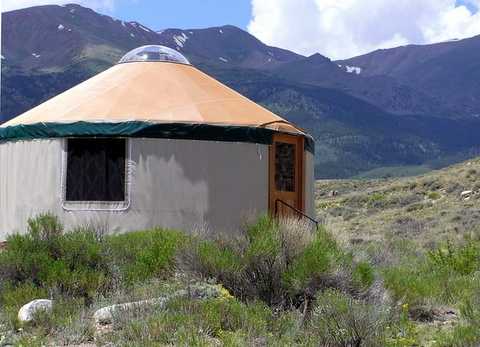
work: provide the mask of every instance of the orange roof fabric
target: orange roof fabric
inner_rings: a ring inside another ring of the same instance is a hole
[[[290,123],[231,89],[190,65],[165,62],[133,62],[116,65],[105,71],[17,117],[5,123],[1,127],[42,123],[68,123],[81,121],[88,122],[110,122],[143,121],[155,123],[184,123],[262,127],[280,131],[301,134],[306,134]]]

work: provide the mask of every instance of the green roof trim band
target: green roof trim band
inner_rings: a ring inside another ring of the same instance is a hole
[[[152,123],[140,121],[130,121],[118,123],[102,122],[46,123],[39,123],[28,125],[19,125],[0,128],[0,142],[7,141],[70,137],[111,137],[115,136],[124,137],[159,138],[200,140],[268,144],[272,143],[273,135],[278,132],[272,129],[241,126],[227,126],[203,124],[171,123]],[[314,155],[314,141],[308,134],[305,138],[305,149]]]

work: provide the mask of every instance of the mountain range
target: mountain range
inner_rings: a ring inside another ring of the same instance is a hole
[[[170,29],[156,31],[137,22],[127,22],[104,15],[78,5],[71,4],[62,6],[48,5],[2,13],[2,68],[0,122],[11,118],[115,64],[127,51],[145,44],[160,44],[174,48],[186,56],[192,64],[257,102],[308,130],[316,139],[316,176],[324,178],[350,177],[381,168],[392,168],[391,174],[397,174],[400,167],[436,168],[478,154],[480,147],[480,74],[480,37],[428,45],[412,45],[378,51],[337,62],[318,54],[306,57],[287,50],[266,45],[245,31],[231,25],[202,29]]]

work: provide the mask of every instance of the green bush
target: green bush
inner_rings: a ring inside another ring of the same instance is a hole
[[[465,244],[455,246],[450,243],[428,252],[424,256],[420,254],[407,256],[399,264],[383,270],[385,285],[391,292],[396,299],[413,305],[422,304],[428,301],[443,304],[454,304],[459,303],[474,294],[478,286],[473,277],[479,267],[479,248],[477,242],[468,240]]]
[[[359,262],[355,267],[352,274],[353,280],[358,286],[359,287],[364,288],[368,288],[373,284],[375,279],[374,270],[370,264],[366,262]]]
[[[431,200],[437,200],[441,198],[441,194],[437,192],[429,192],[427,195],[427,197]]]
[[[8,248],[0,254],[0,276],[2,280],[14,286],[26,283],[32,283],[38,287],[42,287],[68,295],[90,298],[97,292],[104,292],[109,286],[110,269],[105,244],[93,231],[83,230],[65,234],[62,227],[55,216],[47,215],[41,215],[37,219],[29,220],[29,229],[27,235],[13,235],[8,238]]]
[[[355,299],[343,293],[333,290],[327,290],[318,296],[312,316],[308,326],[318,339],[316,344],[328,346],[385,346],[386,332],[386,328],[389,322],[389,312],[384,307],[371,305]]]
[[[322,288],[335,287],[347,290],[358,287],[367,288],[373,283],[373,273],[367,264],[359,264],[356,268],[351,255],[341,250],[332,237],[324,230],[313,231],[298,222],[286,221],[277,221],[266,216],[261,218],[255,223],[246,227],[242,238],[233,240],[224,238],[215,240],[194,239],[180,254],[180,267],[186,271],[198,273],[207,278],[214,278],[220,282],[237,297],[247,299],[259,299],[270,305],[297,305],[303,302],[307,292],[309,297]],[[335,277],[338,272],[342,272],[341,283],[336,283]],[[351,276],[353,269],[357,273],[354,281]],[[348,284],[343,283],[345,278]]]
[[[177,231],[158,229],[141,231],[111,236],[105,238],[115,263],[120,269],[122,276],[128,283],[132,283],[136,281],[143,281],[152,278],[164,278],[172,274],[175,266],[175,258],[178,247],[188,240],[185,234]]]
[[[302,291],[302,288],[309,286],[312,281],[320,279],[322,275],[328,273],[340,260],[342,254],[334,240],[323,230],[319,230],[315,235],[313,240],[295,260],[290,265],[283,275],[284,282],[290,291]]]
[[[120,345],[136,345],[140,346],[149,345],[200,345],[205,346],[212,345],[213,338],[223,345],[251,345],[251,339],[266,336],[268,332],[268,328],[273,318],[273,312],[262,303],[253,303],[245,304],[234,299],[217,298],[217,299],[198,300],[186,298],[178,298],[168,303],[165,310],[152,312],[131,317],[123,317],[123,321],[118,323],[117,329],[118,333],[112,340]]]
[[[470,240],[465,244],[458,247],[454,247],[451,242],[447,242],[446,247],[442,247],[428,253],[428,257],[433,267],[452,271],[464,275],[468,275],[479,269],[480,263],[480,246],[475,242]]]
[[[28,232],[24,235],[13,235],[8,238],[8,248],[0,254],[0,293],[4,291],[1,286],[7,286],[8,291],[12,288],[25,288],[32,286],[45,289],[52,294],[60,294],[75,297],[83,297],[89,302],[96,295],[103,294],[112,289],[122,280],[127,284],[155,277],[164,278],[174,271],[176,251],[179,245],[184,243],[186,236],[180,232],[164,230],[152,230],[119,235],[105,236],[89,228],[79,228],[67,233],[54,215],[46,214],[28,221]]]
[[[40,298],[48,298],[48,293],[46,289],[37,287],[32,282],[26,282],[15,286],[10,283],[6,283],[2,290],[0,294],[0,300],[3,311],[11,322],[15,322],[17,317],[18,309],[27,303],[35,299]]]
[[[371,195],[368,196],[367,203],[367,207],[372,208],[379,208],[383,207],[386,198],[385,194],[376,192]]]

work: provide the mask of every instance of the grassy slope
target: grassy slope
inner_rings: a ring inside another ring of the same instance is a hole
[[[329,230],[341,238],[357,243],[373,240],[383,241],[393,238],[406,238],[414,240],[420,246],[431,246],[445,239],[459,239],[467,234],[476,233],[480,209],[478,205],[480,195],[474,195],[468,200],[461,199],[462,191],[480,189],[480,159],[474,159],[469,161],[419,176],[394,179],[366,180],[319,180],[316,186],[316,202],[319,216],[326,221]],[[338,191],[337,197],[329,197],[330,191]]]

